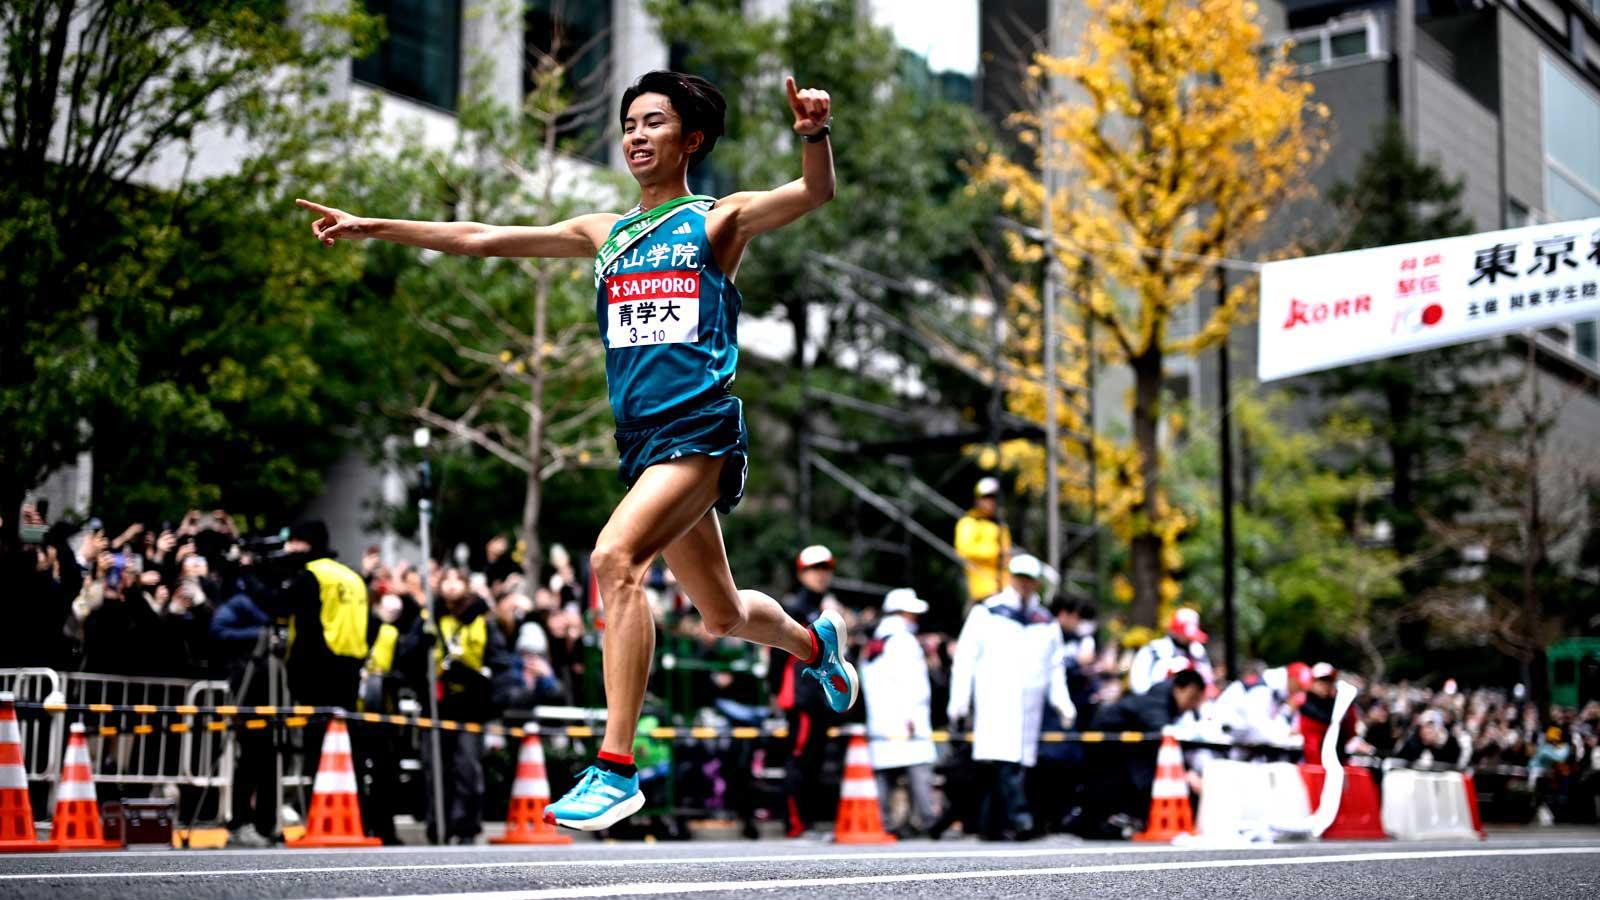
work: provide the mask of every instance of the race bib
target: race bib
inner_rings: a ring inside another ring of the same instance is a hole
[[[692,343],[698,341],[700,277],[695,270],[611,275],[605,280],[608,297],[607,324],[607,346],[613,349],[673,343]]]

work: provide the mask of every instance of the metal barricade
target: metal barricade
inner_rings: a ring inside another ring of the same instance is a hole
[[[91,713],[82,715],[82,720],[89,730],[91,759],[96,760],[96,781],[126,784],[175,785],[186,783],[182,736],[173,734],[168,726],[178,721],[192,722],[192,718],[160,713],[153,714],[118,712],[101,714]],[[105,704],[121,707],[144,705],[169,708],[186,702],[193,681],[188,679],[139,677],[75,672],[66,674],[66,702],[70,704]],[[97,734],[96,729],[106,726],[114,727],[118,733],[108,735]]]
[[[172,791],[184,786],[220,788],[226,810],[232,779],[232,738],[229,732],[217,733],[196,724],[196,717],[167,712],[145,713],[122,711],[103,713],[58,713],[20,716],[24,743],[24,760],[30,781],[49,783],[51,799],[43,808],[50,809],[59,777],[68,723],[81,722],[87,726],[90,757],[96,762],[94,777],[99,782],[165,787]],[[221,705],[229,702],[228,682],[81,673],[31,669],[0,669],[0,689],[13,692],[20,703],[62,702],[71,705],[105,704],[122,708],[145,705],[166,709],[181,705]],[[180,723],[189,726],[177,734],[171,726]]]
[[[23,761],[30,780],[53,782],[59,772],[64,743],[65,715],[57,713],[43,716],[27,715],[19,716],[24,752]],[[0,668],[0,691],[12,692],[18,702],[33,703],[62,700],[62,674],[47,668]]]

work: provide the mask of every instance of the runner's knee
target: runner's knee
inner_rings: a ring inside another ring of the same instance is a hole
[[[591,554],[591,564],[601,587],[603,597],[609,602],[618,589],[634,582],[642,584],[644,567],[636,562],[636,554],[629,548],[621,544],[607,541],[603,537]],[[617,600],[625,599],[618,595]]]
[[[702,621],[708,632],[717,638],[736,635],[743,629],[748,620],[747,607],[739,593],[734,593],[730,603],[720,604],[713,610],[702,610]]]

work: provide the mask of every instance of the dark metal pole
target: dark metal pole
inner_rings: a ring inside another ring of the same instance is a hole
[[[1100,533],[1097,446],[1097,353],[1095,345],[1095,318],[1090,306],[1092,302],[1093,260],[1086,258],[1080,277],[1078,293],[1084,308],[1085,341],[1087,354],[1088,434],[1086,440],[1090,498],[1089,503],[1090,548],[1094,579],[1094,600],[1097,608],[1104,604],[1102,562],[1102,545]]]
[[[1235,602],[1235,553],[1233,459],[1231,424],[1231,395],[1230,350],[1228,338],[1224,337],[1218,350],[1218,370],[1220,417],[1220,437],[1219,441],[1222,518],[1222,592],[1224,623],[1225,653],[1224,662],[1229,680],[1239,678]],[[1219,265],[1216,270],[1218,309],[1225,305],[1227,296],[1227,271]]]

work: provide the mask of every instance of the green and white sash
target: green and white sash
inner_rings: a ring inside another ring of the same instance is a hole
[[[632,246],[645,237],[674,212],[689,204],[703,201],[715,203],[715,198],[703,195],[689,195],[664,202],[641,214],[635,219],[611,234],[598,250],[594,264],[594,279],[597,287],[605,269]]]

